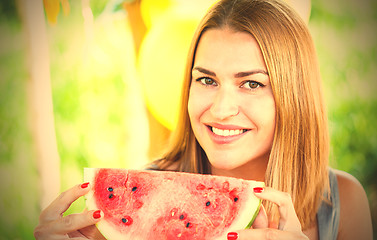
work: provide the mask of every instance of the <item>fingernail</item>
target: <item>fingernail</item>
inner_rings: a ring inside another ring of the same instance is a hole
[[[230,240],[234,240],[238,239],[238,233],[234,232],[229,232],[227,235],[227,239]]]
[[[85,182],[87,183],[83,183],[81,186],[82,189],[83,187],[83,189],[88,187],[89,183],[90,182]]]
[[[100,218],[101,216],[101,211],[99,210],[95,210],[97,211],[93,212],[93,218],[96,219]]]
[[[256,187],[254,188],[253,189],[254,193],[261,193],[265,190],[264,189],[263,187]]]

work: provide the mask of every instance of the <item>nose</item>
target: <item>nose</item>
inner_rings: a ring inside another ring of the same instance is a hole
[[[231,117],[235,116],[239,114],[239,105],[237,102],[237,93],[232,89],[221,88],[216,92],[216,96],[215,94],[210,110],[210,111],[213,117],[219,120],[224,120],[230,117]]]

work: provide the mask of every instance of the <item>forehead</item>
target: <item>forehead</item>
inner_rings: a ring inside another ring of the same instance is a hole
[[[237,32],[227,28],[220,29],[212,29],[205,31],[201,37],[195,54],[194,65],[210,65],[211,67],[218,68],[230,67],[238,69],[240,68],[247,68],[256,67],[265,69],[265,63],[259,46],[257,42],[251,34],[244,32]]]

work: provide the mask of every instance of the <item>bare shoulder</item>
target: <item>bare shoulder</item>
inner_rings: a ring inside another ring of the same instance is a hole
[[[355,177],[348,173],[340,170],[334,170],[335,174],[336,174],[338,183],[338,187],[340,191],[342,190],[347,191],[350,195],[350,193],[361,194],[365,194],[365,193],[364,189],[360,183]]]
[[[367,196],[363,187],[360,183],[355,177],[348,173],[339,170],[335,170],[336,175],[337,177],[339,193],[340,203],[340,218],[338,239],[373,239],[373,235],[370,210],[368,201]]]

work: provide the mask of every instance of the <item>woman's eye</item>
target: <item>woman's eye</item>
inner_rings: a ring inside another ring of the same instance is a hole
[[[244,82],[242,86],[243,88],[252,89],[256,89],[260,87],[263,87],[264,85],[258,82],[254,81],[247,81],[245,82]]]
[[[216,86],[217,85],[215,81],[212,79],[207,77],[203,77],[196,80],[201,82],[201,84],[206,85],[212,85]]]

